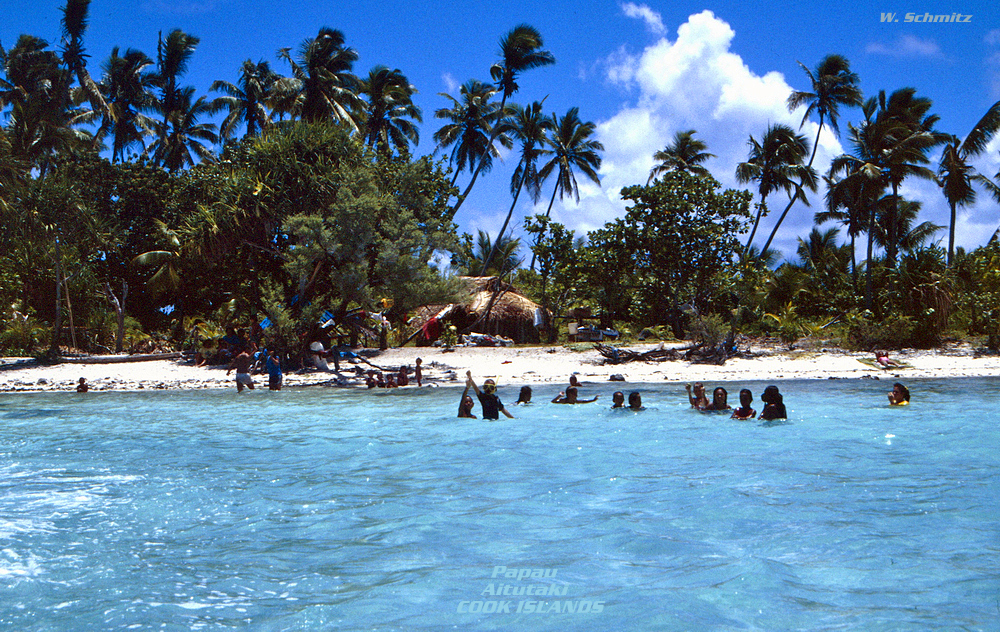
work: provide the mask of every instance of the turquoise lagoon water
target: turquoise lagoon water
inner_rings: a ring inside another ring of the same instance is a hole
[[[546,404],[558,387],[535,387],[536,404],[515,410],[517,421],[456,420],[458,390],[447,388],[372,393],[316,388],[276,393],[230,391],[0,395],[0,629],[8,630],[440,630],[997,630],[1000,619],[1000,437],[995,411],[1000,409],[998,380],[912,381],[914,404],[901,410],[886,407],[887,381],[799,381],[780,384],[791,416],[787,423],[740,422],[690,411],[678,384],[640,387],[649,410],[638,414],[608,411],[612,384],[587,385],[583,394],[600,393],[600,403],[574,407]],[[506,385],[500,395],[512,402],[518,389]],[[751,384],[758,405],[764,384]]]

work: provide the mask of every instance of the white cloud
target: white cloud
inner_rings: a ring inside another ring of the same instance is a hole
[[[457,81],[451,73],[446,72],[442,74],[442,81],[446,87],[446,93],[456,93],[461,85],[461,82]]]
[[[653,10],[647,5],[641,5],[630,2],[626,2],[621,5],[622,10],[627,17],[634,18],[638,18],[644,21],[648,29],[653,33],[657,35],[662,35],[666,33],[666,29],[663,23],[661,15]]]
[[[941,57],[941,49],[935,41],[930,39],[925,39],[910,35],[902,35],[893,44],[886,44],[879,42],[873,42],[866,47],[866,52],[871,54],[884,55],[895,57]]]
[[[754,73],[730,47],[736,32],[709,10],[690,16],[678,29],[675,42],[662,38],[637,55],[626,54],[624,47],[607,58],[607,80],[635,96],[611,118],[598,122],[597,137],[605,146],[601,171],[602,188],[581,185],[580,208],[555,206],[553,216],[579,232],[603,225],[624,213],[625,205],[618,196],[622,187],[646,182],[653,163],[652,154],[666,146],[676,132],[693,128],[716,157],[706,165],[724,187],[749,188],[735,182],[735,166],[746,159],[749,135],[759,139],[769,124],[783,123],[798,129],[804,110],[788,113],[785,102],[792,89],[779,72],[768,72],[762,76]],[[812,224],[812,217],[822,198],[815,193],[812,207],[796,205],[786,218],[775,244],[787,252],[794,252],[795,238],[807,233]],[[838,140],[825,127],[814,166],[819,172],[826,169],[832,156],[843,152]],[[776,195],[769,203],[773,213],[763,221],[759,232],[769,235],[774,219],[788,201]],[[816,123],[808,120],[800,132],[812,142],[818,129]]]

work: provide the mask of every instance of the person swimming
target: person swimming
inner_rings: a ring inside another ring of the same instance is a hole
[[[758,418],[764,421],[787,418],[787,412],[783,402],[783,398],[776,386],[772,385],[766,388],[761,396],[761,400],[765,404]]]
[[[595,396],[593,399],[583,400],[578,399],[578,388],[574,386],[571,386],[566,389],[565,393],[561,391],[552,401],[552,403],[561,404],[578,404],[591,403],[597,400],[599,396]]]
[[[614,409],[625,409],[625,394],[621,391],[615,391],[612,396],[612,400],[613,404],[611,408]]]
[[[635,411],[642,411],[646,409],[642,404],[640,392],[634,391],[629,394],[628,400],[629,404],[629,409]]]
[[[908,388],[900,383],[895,383],[892,390],[887,394],[891,406],[901,406],[908,405],[910,401],[910,394]]]
[[[743,420],[751,419],[756,416],[756,412],[752,407],[752,392],[748,389],[741,389],[739,393],[740,407],[734,409],[731,417],[732,419]]]
[[[727,402],[728,394],[725,388],[721,387],[716,387],[713,392],[713,401],[701,410],[705,412],[716,411],[726,411],[731,409]]]
[[[525,385],[521,387],[518,398],[514,405],[530,404],[532,395],[532,390],[530,386]]]
[[[466,386],[463,392],[460,401],[457,418],[477,418],[475,414],[472,412],[474,407],[474,401],[468,393],[472,385],[467,381]]]
[[[704,384],[700,382],[696,382],[693,385],[689,383],[686,387],[690,403],[692,407],[702,411],[704,409],[710,404],[706,397]]]

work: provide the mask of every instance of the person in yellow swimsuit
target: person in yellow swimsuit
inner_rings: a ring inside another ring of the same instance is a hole
[[[895,383],[892,390],[888,394],[890,405],[897,406],[908,405],[910,400],[910,394],[907,388],[900,383]]]

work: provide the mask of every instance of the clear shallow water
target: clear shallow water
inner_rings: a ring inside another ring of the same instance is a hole
[[[898,410],[884,405],[891,381],[782,382],[790,422],[769,425],[692,412],[677,385],[640,388],[649,410],[639,414],[608,411],[612,384],[587,385],[582,393],[601,393],[599,403],[573,407],[546,404],[558,387],[537,387],[530,407],[513,409],[518,421],[455,420],[459,391],[444,388],[374,393],[313,388],[279,393],[183,392],[1,395],[0,400],[0,630],[210,629],[301,630],[335,629],[726,630],[996,630],[1000,614],[1000,432],[993,412],[1000,407],[1000,385],[996,380],[911,381],[914,404]],[[536,569],[547,578],[505,577],[509,569]],[[556,595],[503,596],[530,586]],[[504,401],[516,400],[516,387],[501,387]],[[758,410],[764,384],[752,384]]]

